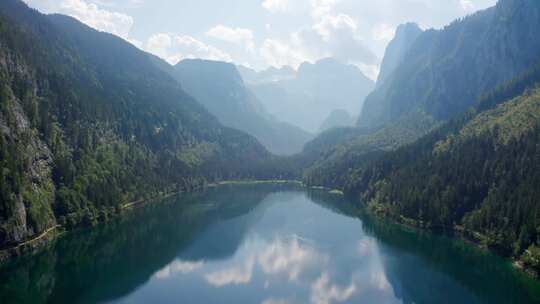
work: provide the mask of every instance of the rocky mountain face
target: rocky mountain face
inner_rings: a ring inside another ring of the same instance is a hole
[[[323,184],[339,187],[346,181],[345,172],[361,166],[374,155],[393,150],[413,142],[437,128],[442,123],[476,105],[480,97],[524,72],[540,60],[540,41],[535,36],[534,29],[540,26],[540,5],[537,1],[523,0],[501,1],[496,6],[456,21],[440,30],[430,30],[420,33],[406,52],[401,63],[367,98],[364,108],[355,128],[340,132],[324,132],[305,147],[317,147],[319,158],[305,171],[305,177],[310,183]],[[312,159],[313,149],[304,152]],[[393,56],[391,49],[385,54]],[[320,145],[331,142],[333,146]],[[329,139],[330,135],[338,139]]]
[[[304,129],[314,133],[318,131],[326,118],[335,110],[344,109],[352,116],[357,115],[361,111],[364,98],[374,89],[374,82],[368,78],[355,66],[344,64],[334,59],[328,58],[314,63],[303,63],[293,77],[290,76],[290,68],[282,68],[278,74],[274,69],[273,77],[259,77],[257,82],[248,82],[248,85],[271,114],[284,121],[299,126]],[[262,75],[268,75],[268,71],[264,71]],[[253,77],[245,76],[253,79]]]
[[[498,85],[507,81],[537,62],[540,51],[540,40],[536,39],[536,30],[540,25],[540,2],[532,0],[501,0],[496,6],[456,21],[441,30],[429,30],[422,33],[414,40],[401,63],[390,76],[383,76],[387,79],[368,97],[358,123],[361,127],[381,127],[398,119],[402,116],[413,111],[420,111],[439,120],[445,120],[454,116],[473,106],[480,95],[493,89]]]
[[[257,170],[258,164],[270,160],[271,156],[256,139],[242,132],[225,127],[201,105],[183,91],[177,81],[155,66],[149,56],[118,37],[96,31],[69,17],[58,15],[42,15],[19,0],[2,0],[0,6],[0,249],[18,244],[58,224],[69,228],[80,224],[91,225],[119,212],[123,204],[174,191],[187,191],[201,186],[209,181],[247,177],[253,178],[264,171]]]
[[[430,30],[419,34],[393,72],[383,77],[376,90],[369,96],[356,128],[337,129],[325,132],[306,145],[305,158],[316,159],[303,174],[306,184],[342,188],[350,197],[355,197],[374,213],[406,224],[424,228],[457,232],[487,248],[519,261],[530,270],[540,273],[540,207],[538,203],[540,175],[540,144],[540,41],[535,33],[540,24],[540,2],[529,0],[500,0],[496,6],[454,22],[440,31]],[[391,56],[394,51],[390,49],[386,54]]]
[[[391,42],[387,46],[377,81],[377,87],[380,87],[403,61],[408,50],[422,32],[418,25],[414,23],[407,23],[399,26],[396,30],[395,36]]]
[[[226,126],[243,131],[254,136],[270,151],[279,155],[291,155],[301,151],[305,143],[311,139],[312,135],[298,127],[280,121],[267,112],[265,108],[251,90],[245,86],[242,78],[234,65],[228,63],[202,60],[184,60],[177,64],[171,71],[171,75],[177,79],[185,90],[203,105]]]

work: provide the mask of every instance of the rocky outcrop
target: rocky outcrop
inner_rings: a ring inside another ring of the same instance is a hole
[[[378,88],[395,70],[403,61],[410,47],[422,32],[419,26],[415,23],[407,23],[399,26],[396,31],[394,39],[389,43],[386,49],[383,61],[381,65],[380,71],[376,85]]]
[[[12,187],[13,191],[9,197],[4,197],[4,209],[1,215],[5,220],[1,221],[0,232],[0,244],[7,246],[19,243],[31,238],[56,225],[52,210],[55,189],[52,179],[52,171],[53,157],[48,147],[39,137],[32,125],[21,104],[22,102],[13,94],[12,83],[15,79],[26,79],[28,96],[28,100],[37,100],[35,83],[32,79],[32,74],[29,68],[17,61],[7,52],[0,52],[0,68],[8,77],[3,76],[3,96],[1,101],[2,107],[0,114],[0,137],[2,137],[2,179],[3,187]],[[13,164],[21,172],[14,172],[7,164]]]
[[[420,110],[439,120],[446,120],[453,117],[474,105],[480,95],[511,79],[539,61],[540,42],[537,38],[537,30],[540,26],[540,3],[534,0],[501,0],[496,6],[459,20],[452,23],[441,30],[428,30],[419,35],[410,47],[400,65],[379,86],[366,100],[365,106],[358,123],[362,127],[379,127],[395,121],[408,112]]]

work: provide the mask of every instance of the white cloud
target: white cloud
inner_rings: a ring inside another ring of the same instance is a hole
[[[263,304],[289,304],[289,301],[285,299],[267,299],[260,303]]]
[[[348,287],[341,287],[331,284],[328,273],[324,273],[311,285],[311,303],[316,304],[327,304],[343,302],[348,300],[353,296],[357,289],[356,285],[353,281]]]
[[[322,37],[324,41],[330,41],[331,35],[337,31],[341,31],[341,30],[349,32],[352,36],[357,31],[358,27],[356,23],[353,18],[345,14],[340,14],[336,15],[324,15],[318,23],[313,26],[313,29]]]
[[[231,55],[215,47],[198,40],[191,36],[187,35],[180,35],[168,33],[159,33],[150,37],[146,45],[146,50],[166,60],[171,64],[175,64],[184,59],[189,58],[197,58],[230,62],[232,61]]]
[[[148,40],[146,48],[151,52],[158,56],[164,58],[168,56],[168,52],[172,45],[172,39],[171,35],[164,33],[159,33],[161,34],[156,34],[150,37]]]
[[[121,2],[120,2],[116,0],[92,0],[92,2],[104,7],[117,7],[122,6],[132,8],[137,8],[141,7],[145,4],[145,0],[125,0]]]
[[[460,4],[462,9],[465,11],[469,12],[474,11],[476,7],[475,7],[474,3],[470,0],[460,0]]]
[[[319,21],[310,28],[305,29],[293,34],[292,40],[296,42],[296,49],[300,48],[313,61],[327,57],[333,57],[347,63],[360,63],[366,65],[378,65],[379,60],[366,45],[360,35],[357,24],[353,18],[345,14],[336,14],[338,15],[329,14],[321,17]]]
[[[255,259],[252,257],[248,258],[243,266],[229,269],[218,272],[211,273],[205,276],[208,283],[216,287],[220,287],[233,284],[233,285],[237,285],[246,284],[250,282],[252,277],[253,270],[255,263]]]
[[[321,263],[320,259],[315,251],[309,247],[300,245],[298,237],[294,237],[291,241],[285,242],[278,239],[271,243],[259,256],[259,262],[264,273],[269,274],[286,275],[289,280],[292,281],[297,280],[303,272],[313,265]]]
[[[334,57],[343,62],[357,63],[366,67],[370,65],[372,77],[376,77],[378,67],[371,68],[371,66],[378,66],[379,60],[367,46],[361,34],[357,21],[350,15],[340,12],[337,7],[341,0],[306,0],[309,4],[307,10],[311,9],[311,15],[312,25],[300,29],[289,34],[287,38],[276,39],[267,37],[260,50],[260,55],[267,65],[278,66],[289,65],[297,68],[302,62],[308,61],[313,62],[326,57]],[[383,33],[388,36],[390,31]]]
[[[211,37],[232,43],[243,44],[248,50],[253,51],[255,47],[255,44],[253,38],[253,31],[249,29],[241,28],[233,28],[227,27],[223,25],[217,25],[206,32],[207,36]]]
[[[381,291],[383,291],[389,293],[392,291],[392,287],[385,274],[382,270],[378,272],[373,272],[371,275],[370,282],[373,287]]]
[[[372,39],[376,41],[382,41],[387,43],[392,40],[395,35],[396,28],[384,23],[382,23],[373,27],[372,32]]]
[[[59,12],[73,17],[93,28],[102,31],[114,34],[125,39],[128,39],[130,31],[133,25],[134,21],[132,17],[128,15],[99,8],[96,4],[87,2],[83,0],[64,0],[60,3]]]
[[[196,262],[192,262],[176,260],[157,272],[153,275],[158,279],[164,279],[168,278],[172,275],[177,274],[186,274],[191,273],[200,269],[204,266],[204,262],[200,261]]]
[[[378,65],[380,60],[374,53],[381,56],[396,27],[401,23],[413,21],[426,28],[431,27],[440,28],[454,19],[495,4],[497,0],[459,0],[443,1],[421,0],[382,0],[378,1],[338,0],[259,0],[254,4],[261,9],[249,10],[252,6],[237,7],[224,1],[214,3],[216,10],[223,10],[224,19],[216,21],[213,15],[197,15],[209,0],[191,5],[184,5],[182,1],[171,1],[171,11],[181,10],[188,15],[181,22],[173,19],[161,24],[155,18],[172,18],[159,16],[148,16],[147,10],[153,10],[154,1],[144,0],[23,0],[31,6],[45,13],[59,13],[72,16],[99,30],[115,34],[145,50],[148,37],[168,32],[171,27],[190,29],[183,33],[185,38],[191,37],[199,43],[185,39],[181,52],[175,45],[171,36],[171,49],[161,51],[170,62],[185,58],[200,56],[204,58],[230,61],[231,57],[240,62],[249,62],[258,69],[271,65],[290,64],[297,67],[299,60],[315,61],[323,57],[333,56],[344,62],[369,66],[366,70],[376,71],[372,66]],[[242,15],[237,21],[242,23],[242,27],[238,28],[213,25],[228,22],[226,16],[233,16],[237,13]],[[265,12],[278,13],[270,16]],[[182,22],[187,22],[189,26],[185,26]],[[246,46],[241,48],[236,45]]]
[[[272,39],[266,39],[263,44],[259,51],[260,54],[268,66],[281,67],[286,65],[291,66],[295,68],[299,66],[301,63],[309,60],[309,58],[299,50],[290,45],[289,42],[285,42],[280,40]]]
[[[111,2],[99,0],[94,0],[91,2],[84,0],[64,0],[60,1],[54,0],[23,0],[29,5],[36,8],[45,13],[57,13],[70,16],[91,27],[97,30],[113,34],[122,38],[139,48],[142,48],[143,43],[129,35],[134,23],[134,18],[128,15],[102,8],[103,7],[111,8],[116,7]],[[142,5],[144,0],[129,0],[128,5],[131,6]]]
[[[267,10],[273,13],[280,12],[284,12],[288,10],[290,6],[289,0],[264,0],[262,4],[263,7]]]
[[[333,10],[335,5],[337,4],[338,0],[311,0],[312,11],[311,12],[313,18],[318,18],[328,14]]]

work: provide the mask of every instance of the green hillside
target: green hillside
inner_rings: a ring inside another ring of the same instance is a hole
[[[385,154],[377,160],[357,169],[346,177],[346,192],[360,199],[373,211],[406,223],[433,229],[457,230],[491,248],[504,254],[518,257],[524,255],[524,260],[533,263],[530,255],[537,251],[540,238],[540,207],[537,202],[540,195],[540,108],[540,89],[533,83],[540,83],[539,68],[534,68],[530,73],[486,96],[480,103],[478,112],[472,111],[448,123],[412,144]],[[504,97],[525,87],[518,96],[509,100]]]
[[[31,9],[19,0],[5,0],[0,3],[0,164],[0,247],[12,246],[34,236],[57,224],[72,226],[81,223],[92,224],[118,211],[122,204],[170,191],[184,191],[199,187],[207,181],[248,177],[261,177],[256,165],[270,159],[268,152],[250,135],[224,127],[198,103],[186,94],[172,77],[155,67],[148,55],[118,37],[96,31],[69,17],[58,15],[43,15]]]

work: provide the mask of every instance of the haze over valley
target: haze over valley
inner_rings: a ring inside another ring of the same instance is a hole
[[[287,303],[540,303],[540,2],[535,0],[452,0],[446,1],[280,0],[182,1],[160,0],[1,0],[0,5],[0,298],[3,303]]]

